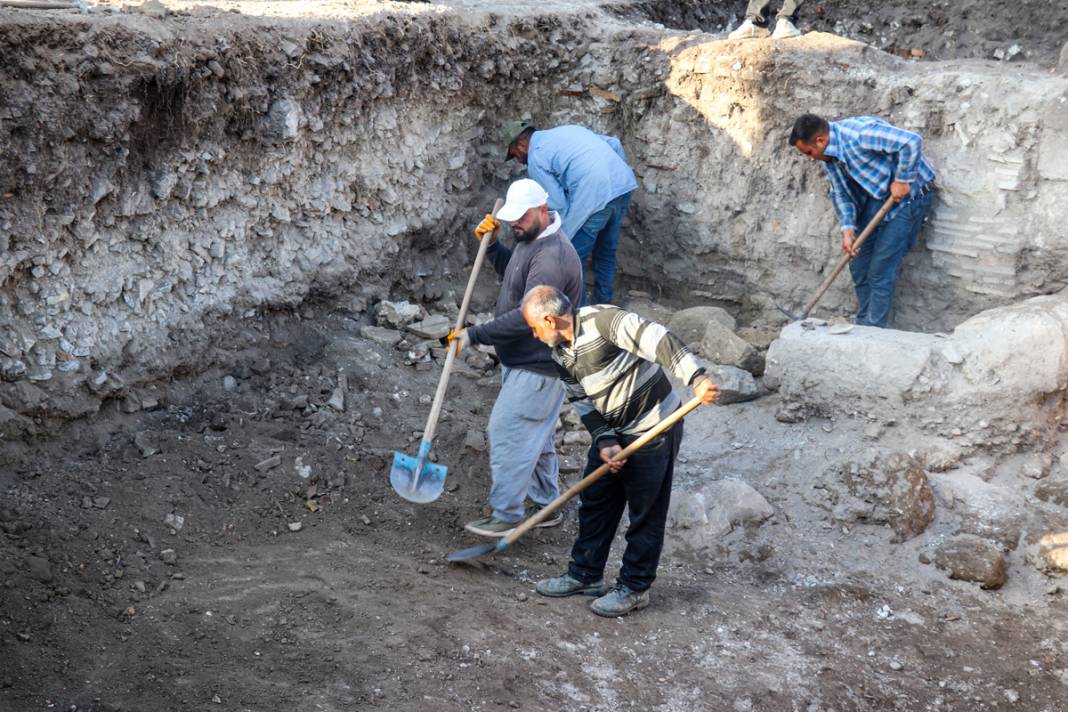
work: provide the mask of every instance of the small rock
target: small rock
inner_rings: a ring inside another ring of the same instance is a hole
[[[178,556],[175,550],[168,548],[160,551],[159,557],[165,564],[172,565],[177,564]]]
[[[890,668],[895,671],[899,671],[903,669],[903,664],[896,660],[894,660],[889,663]]]
[[[854,324],[834,324],[828,328],[828,333],[832,335],[842,335],[850,333],[854,328]]]
[[[518,601],[523,602],[527,601],[528,600],[528,596],[529,595],[524,592],[518,592],[515,597]]]
[[[185,517],[181,515],[173,513],[170,513],[165,516],[164,525],[175,531],[181,531],[184,525]]]
[[[592,444],[592,439],[590,433],[585,430],[576,430],[565,432],[563,436],[563,445],[572,446],[578,445],[583,446],[588,446]]]
[[[292,522],[288,523],[288,530],[292,532],[300,532],[303,528],[303,523],[299,522]]]
[[[345,412],[345,391],[341,386],[337,386],[334,390],[327,404],[330,407],[339,412]]]
[[[580,472],[582,470],[582,466],[576,459],[569,456],[559,456],[558,458],[560,474],[572,474]]]
[[[25,563],[27,574],[34,579],[43,583],[50,583],[53,579],[50,563],[46,558],[31,555],[26,557]]]
[[[477,452],[485,452],[487,448],[486,438],[480,429],[474,428],[468,430],[465,435],[464,446]]]
[[[406,301],[394,302],[382,300],[375,307],[375,315],[378,326],[393,329],[400,329],[420,319],[422,315],[422,311],[420,307]]]
[[[407,325],[406,329],[419,338],[437,340],[446,337],[449,333],[452,327],[449,318],[443,315],[435,315],[421,321],[411,323]]]
[[[233,392],[237,387],[237,382],[235,378],[230,375],[226,375],[223,380],[223,387],[226,392]]]
[[[143,458],[147,458],[161,451],[156,441],[155,435],[146,431],[140,431],[134,435],[133,442],[140,452]]]
[[[280,465],[281,463],[281,456],[276,454],[261,461],[254,465],[254,469],[260,472],[266,472]]]
[[[94,508],[99,509],[106,509],[109,505],[111,501],[109,497],[102,496],[100,497],[95,497],[93,500],[93,504]]]
[[[359,517],[360,518],[364,525],[369,526],[371,525],[371,521],[369,517],[364,514]]]
[[[989,540],[970,535],[963,535],[955,537],[939,546],[933,557],[935,565],[947,573],[951,579],[976,582],[984,589],[998,589],[1007,581],[1008,563],[1000,547]]]
[[[1035,497],[1040,500],[1062,507],[1068,508],[1068,477],[1051,477],[1040,482],[1035,490]]]
[[[1054,532],[1046,534],[1039,539],[1038,546],[1038,556],[1037,560],[1031,557],[1032,561],[1041,570],[1048,573],[1068,573],[1068,532]]]
[[[399,331],[379,326],[363,326],[360,330],[360,335],[364,338],[384,346],[392,347],[398,344],[401,340],[402,336]]]

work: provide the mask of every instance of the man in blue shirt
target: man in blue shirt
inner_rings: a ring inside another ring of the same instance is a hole
[[[549,195],[548,209],[557,211],[562,219],[562,233],[569,235],[583,265],[592,257],[592,269],[595,281],[592,293],[593,304],[612,303],[617,248],[621,225],[637,183],[634,173],[626,162],[622,146],[616,138],[597,134],[584,126],[568,125],[538,131],[528,123],[516,121],[506,124],[502,131],[503,143],[508,146],[506,156],[526,165],[529,177],[537,182]],[[583,289],[581,304],[588,303]]]
[[[830,184],[830,195],[842,231],[842,250],[853,258],[850,265],[858,303],[856,324],[883,327],[887,324],[902,260],[915,243],[931,205],[935,174],[922,152],[922,139],[918,134],[895,127],[876,117],[861,116],[831,122],[812,114],[804,114],[795,121],[789,143],[811,159],[822,161]],[[859,249],[854,247],[858,227],[865,228],[890,195],[897,203]]]

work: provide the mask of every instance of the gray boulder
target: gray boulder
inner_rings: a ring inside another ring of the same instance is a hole
[[[774,509],[762,495],[745,482],[734,480],[722,480],[710,483],[698,491],[673,497],[668,514],[668,529],[680,544],[696,550],[709,548],[737,526],[758,525],[774,515]]]
[[[724,309],[712,306],[697,306],[677,311],[666,325],[670,331],[687,344],[701,344],[708,324],[713,321],[720,323],[733,333],[736,326],[734,318]]]
[[[757,398],[763,393],[750,372],[731,366],[715,365],[708,368],[708,375],[719,387],[719,397],[716,404],[725,405],[752,400]]]
[[[701,343],[702,351],[708,358],[717,364],[735,366],[747,371],[756,376],[762,375],[764,368],[764,356],[749,343],[734,334],[733,330],[718,321],[710,321],[706,324]]]

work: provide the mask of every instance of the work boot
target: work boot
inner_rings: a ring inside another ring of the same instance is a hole
[[[605,617],[619,617],[648,606],[650,601],[648,590],[636,592],[621,584],[617,584],[613,590],[591,602],[589,607],[595,614]]]
[[[490,515],[468,523],[463,527],[469,532],[483,536],[497,538],[506,536],[514,530],[516,523],[504,521]]]
[[[549,517],[538,524],[535,528],[545,528],[554,527],[560,525],[563,520],[563,516],[560,510],[555,510]],[[535,503],[529,513],[528,518],[538,513],[543,507]]]
[[[802,33],[798,29],[788,18],[778,18],[775,29],[771,36],[772,39],[777,40],[800,37]]]
[[[549,597],[565,597],[579,594],[591,596],[603,596],[608,589],[602,578],[595,582],[587,584],[580,581],[565,573],[559,577],[546,579],[538,582],[535,589],[538,594]]]
[[[752,20],[747,19],[736,29],[727,36],[732,40],[741,40],[765,38],[769,36],[769,30],[765,27],[754,24]]]

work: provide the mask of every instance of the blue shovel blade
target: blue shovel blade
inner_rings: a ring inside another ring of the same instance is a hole
[[[432,463],[424,459],[421,472],[417,472],[419,458],[409,456],[399,452],[395,452],[390,475],[390,481],[395,491],[402,497],[414,503],[427,503],[436,500],[443,492],[447,468],[443,465]]]

